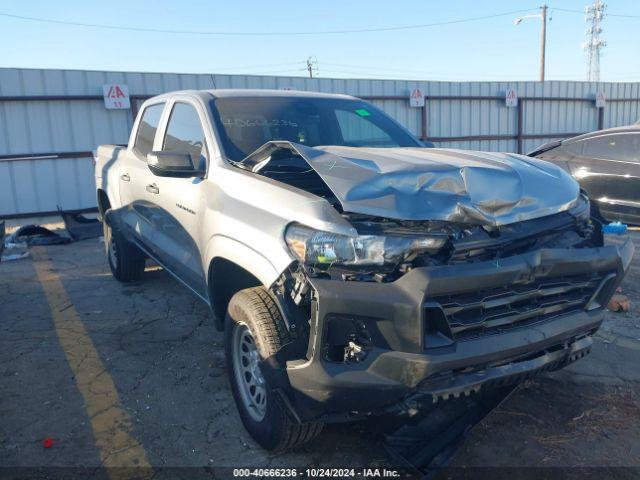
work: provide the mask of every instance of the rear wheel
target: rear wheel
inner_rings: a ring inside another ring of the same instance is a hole
[[[145,269],[145,255],[134,245],[127,241],[121,233],[116,229],[115,230],[108,224],[106,220],[103,220],[103,230],[106,253],[110,269],[114,277],[121,282],[127,282],[140,279]]]
[[[226,318],[225,333],[225,346],[228,372],[234,398],[242,421],[246,429],[259,445],[270,451],[284,451],[289,450],[309,441],[320,433],[323,424],[317,422],[301,424],[291,418],[281,398],[270,389],[259,368],[260,361],[274,354],[289,341],[289,335],[279,310],[272,297],[264,287],[256,287],[243,290],[235,294],[230,301]]]

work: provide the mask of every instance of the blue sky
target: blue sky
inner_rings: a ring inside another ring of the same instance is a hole
[[[399,78],[445,80],[536,80],[538,76],[540,20],[529,18],[516,27],[512,21],[523,12],[489,19],[425,28],[351,34],[279,36],[250,36],[196,35],[114,30],[28,21],[0,16],[0,67],[59,68],[105,70],[296,75],[305,75],[304,62],[309,55],[318,59],[318,76],[342,78]],[[3,0],[0,4],[0,13],[72,22],[186,31],[286,32],[367,29],[442,22],[537,8],[542,1],[511,0],[386,1],[378,0],[266,1],[156,0],[92,2],[72,0]],[[607,17],[603,23],[603,36],[607,43],[601,62],[601,81],[640,81],[640,0],[611,0],[606,2],[610,14],[634,15],[639,18]],[[584,14],[556,11],[554,7],[582,11],[591,0],[548,0],[550,16],[547,41],[547,79],[585,80],[585,56],[581,48],[585,31]]]

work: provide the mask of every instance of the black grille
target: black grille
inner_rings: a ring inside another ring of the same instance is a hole
[[[595,274],[566,277],[546,278],[537,279],[530,283],[485,289],[461,294],[448,295],[432,298],[426,305],[428,322],[430,310],[436,309],[444,314],[452,334],[456,340],[468,339],[488,334],[501,333],[513,328],[532,324],[575,311],[583,310],[604,279],[606,275]]]

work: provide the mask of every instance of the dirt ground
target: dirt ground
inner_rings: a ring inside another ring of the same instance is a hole
[[[125,285],[114,280],[109,272],[99,238],[66,245],[32,248],[30,258],[0,264],[0,467],[68,467],[117,466],[119,461],[156,467],[372,466],[389,464],[389,460],[369,423],[328,426],[318,438],[294,453],[271,456],[256,446],[241,427],[227,382],[221,334],[215,331],[208,309],[160,269],[149,269],[141,282]],[[458,467],[640,467],[640,260],[636,259],[622,287],[633,303],[629,313],[608,313],[591,354],[563,371],[545,375],[523,386],[470,433],[452,464]],[[48,449],[42,443],[49,437],[53,443]],[[640,237],[633,238],[639,250]]]

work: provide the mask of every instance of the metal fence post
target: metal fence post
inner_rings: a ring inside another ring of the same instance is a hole
[[[427,104],[428,98],[426,95],[424,98],[424,104],[421,109],[421,140],[427,140],[428,125],[427,124]]]
[[[523,100],[524,99],[520,98],[517,104],[517,137],[516,135],[517,143],[517,153],[522,155],[523,151]]]
[[[598,130],[600,130],[604,129],[604,107],[600,108],[597,108],[598,112]]]

